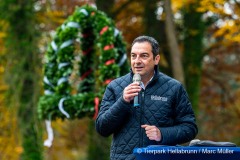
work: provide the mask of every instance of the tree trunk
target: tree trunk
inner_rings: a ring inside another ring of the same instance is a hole
[[[98,10],[105,12],[107,15],[108,16],[112,18],[114,18],[115,15],[113,13],[113,9],[112,11],[114,4],[114,0],[107,0],[109,1],[101,0],[96,0],[96,5]]]
[[[196,114],[197,114],[198,110],[199,97],[200,87],[200,83],[202,67],[202,60],[204,55],[203,50],[203,39],[205,27],[204,21],[203,23],[202,18],[202,13],[195,11],[198,6],[198,2],[195,3],[188,6],[183,10],[184,22],[184,26],[185,30],[184,35],[184,66],[186,82],[186,87],[193,107]]]
[[[6,67],[6,75],[7,83],[9,87],[8,93],[9,97],[10,106],[15,107],[18,112],[18,119],[23,152],[20,159],[25,160],[40,160],[43,158],[42,153],[42,137],[40,123],[38,120],[36,113],[38,97],[40,93],[39,88],[39,82],[40,78],[38,77],[39,73],[40,64],[39,53],[37,52],[38,48],[37,38],[39,34],[36,30],[35,16],[34,5],[34,1],[23,0],[21,1],[14,0],[12,1],[7,1],[1,2],[1,7],[5,6],[1,14],[8,24],[8,32],[6,38],[6,48],[8,65]]]
[[[178,80],[184,85],[185,85],[184,73],[182,63],[181,53],[180,52],[179,47],[176,36],[175,28],[174,26],[172,13],[171,6],[171,1],[169,0],[165,0],[165,4],[166,20],[166,25],[165,30],[166,28],[166,34],[169,47],[171,57],[171,61],[173,73],[173,77]]]

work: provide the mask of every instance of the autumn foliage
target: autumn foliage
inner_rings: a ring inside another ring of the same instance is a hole
[[[200,64],[199,91],[188,89],[190,96],[194,91],[198,95],[196,116],[199,129],[199,135],[195,138],[219,141],[230,141],[240,145],[240,57],[240,2],[236,0],[172,0],[173,21],[175,25],[176,32],[176,36],[182,56],[181,62],[186,62],[184,43],[185,43],[187,33],[194,36],[201,31],[197,29],[191,30],[186,30],[184,18],[189,12],[198,14],[200,20],[198,23],[204,26],[203,34],[200,42],[202,58],[197,60]],[[37,45],[40,51],[39,58],[44,59],[43,55],[46,51],[46,47],[55,33],[55,29],[62,24],[67,17],[72,14],[76,6],[80,6],[87,3],[91,5],[98,4],[98,8],[107,13],[113,18],[118,29],[122,31],[124,38],[127,42],[127,47],[128,51],[134,38],[139,35],[151,33],[159,40],[162,49],[161,53],[160,70],[172,77],[172,70],[169,51],[165,31],[165,20],[166,14],[164,8],[164,0],[153,0],[150,7],[149,1],[145,0],[140,1],[134,0],[120,0],[116,1],[110,0],[107,2],[100,0],[96,3],[93,1],[68,1],[64,0],[48,1],[38,0],[34,6],[38,23],[35,27],[41,32],[41,36]],[[12,53],[6,51],[7,47],[4,40],[7,35],[6,29],[9,24],[0,15],[0,121],[0,159],[6,159],[13,160],[18,159],[23,150],[21,143],[22,139],[19,135],[17,108],[12,108],[8,106],[6,95],[10,84],[6,81],[6,75],[8,72],[6,66],[12,63],[11,59],[6,58]],[[53,147],[43,149],[44,159],[50,160],[61,159],[87,159],[88,155],[89,137],[89,132],[95,132],[91,125],[90,127],[91,120],[87,118],[82,120],[68,121],[58,120],[52,123],[55,130],[55,137]],[[186,65],[191,72],[197,72],[194,62],[190,60]],[[45,128],[43,128],[43,140],[47,138]],[[185,79],[193,80],[195,77],[191,76],[185,76]],[[155,12],[155,16],[148,17],[148,13]],[[38,72],[39,76],[43,77],[40,66]],[[107,64],[111,64],[112,60],[108,60]],[[195,81],[191,85],[198,85]],[[38,87],[42,85],[39,80]],[[197,42],[194,38],[190,41]],[[195,59],[196,54],[191,54]],[[107,46],[106,50],[113,46]],[[0,1],[0,6],[4,2]],[[96,143],[102,143],[96,140]]]

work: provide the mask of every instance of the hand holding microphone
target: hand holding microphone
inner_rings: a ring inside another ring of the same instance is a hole
[[[141,78],[140,74],[136,73],[137,74],[134,74],[133,78],[133,82],[138,82],[140,85],[141,79]],[[139,98],[138,95],[134,97],[134,107],[136,107],[140,106],[139,102]]]
[[[133,103],[137,106],[139,106],[138,99],[138,95],[141,90],[141,88],[139,84],[140,84],[141,80],[141,76],[139,74],[135,74],[133,78],[133,83],[132,83],[125,88],[123,92],[123,97],[126,102],[129,102],[133,100],[134,98],[135,103]]]

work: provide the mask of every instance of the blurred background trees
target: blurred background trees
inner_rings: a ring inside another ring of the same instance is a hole
[[[150,2],[146,0],[139,1],[135,0],[111,0],[107,1],[99,0],[50,0],[21,1],[13,0],[11,1],[0,1],[0,7],[1,11],[0,20],[0,128],[0,159],[45,159],[52,160],[63,159],[70,160],[90,159],[88,152],[90,142],[89,133],[94,132],[94,128],[89,128],[88,124],[91,120],[87,117],[81,120],[52,122],[55,136],[52,148],[45,148],[41,146],[46,136],[45,127],[38,122],[36,111],[36,103],[40,94],[42,94],[42,67],[43,57],[49,43],[54,34],[57,27],[61,25],[68,16],[72,14],[76,6],[80,6],[84,4],[95,5],[98,9],[103,11],[114,20],[118,29],[122,32],[129,51],[133,38],[143,34],[155,37],[159,42],[162,48],[160,66],[161,71],[184,82],[197,116],[197,122],[199,126],[199,133],[197,138],[219,141],[231,141],[240,145],[240,102],[239,98],[240,94],[240,32],[239,28],[240,0],[189,0],[183,1],[171,0],[154,0]],[[182,66],[182,72],[177,70],[177,65]],[[109,146],[105,146],[106,150],[107,155]],[[34,151],[28,150],[26,148],[34,149]]]
[[[17,112],[13,112],[17,119],[12,122],[16,122],[17,128],[15,133],[19,133],[18,137],[22,146],[21,159],[31,159],[42,160],[42,148],[41,133],[42,133],[36,113],[36,105],[38,101],[38,95],[40,95],[39,84],[40,73],[39,70],[40,58],[39,60],[38,43],[39,31],[37,28],[37,24],[34,7],[35,1],[11,1],[2,1],[0,5],[1,10],[6,12],[1,12],[1,18],[6,24],[4,42],[5,46],[4,63],[4,79],[8,87],[6,91],[5,100],[6,106]],[[7,115],[3,114],[1,116],[3,119],[12,117],[4,117]],[[8,143],[4,144],[8,146]]]

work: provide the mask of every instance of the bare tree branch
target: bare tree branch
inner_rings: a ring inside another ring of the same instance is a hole
[[[114,17],[120,13],[118,12],[120,12],[126,7],[132,3],[135,2],[139,2],[139,0],[129,0],[124,3],[122,5],[112,12],[112,17],[116,18]]]
[[[166,20],[166,33],[169,47],[170,51],[172,68],[173,70],[173,74],[174,78],[175,78],[180,81],[184,86],[185,84],[185,82],[183,68],[182,64],[181,55],[177,41],[175,29],[173,21],[172,11],[171,8],[171,4],[170,0],[165,0],[165,4]]]

